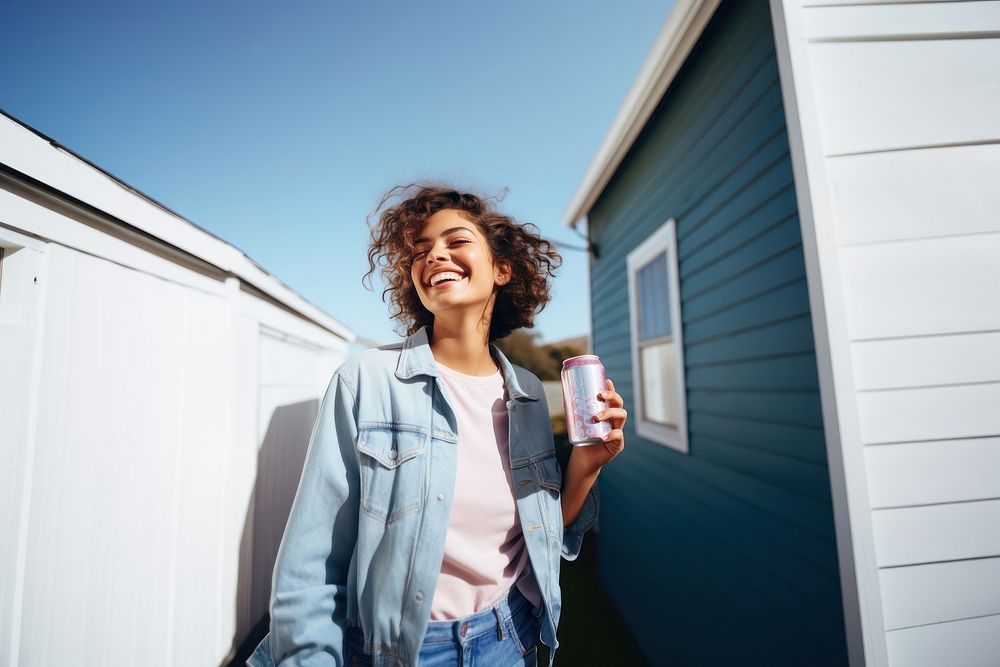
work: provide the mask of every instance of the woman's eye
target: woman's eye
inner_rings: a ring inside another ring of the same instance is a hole
[[[465,244],[472,243],[472,240],[467,238],[457,238],[459,239],[454,239],[448,242],[448,247],[454,247]],[[429,253],[429,249],[423,249],[419,250],[415,250],[411,256],[411,260],[417,260],[423,257]]]

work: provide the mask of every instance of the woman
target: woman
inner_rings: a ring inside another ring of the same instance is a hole
[[[396,318],[407,328],[406,342],[366,351],[347,360],[333,376],[321,406],[274,569],[270,631],[249,661],[249,665],[455,665],[534,665],[538,638],[555,652],[560,607],[559,558],[574,559],[597,514],[597,477],[602,467],[623,450],[626,413],[611,381],[601,396],[610,406],[594,419],[610,421],[614,429],[603,444],[574,448],[564,475],[556,461],[547,406],[540,381],[530,372],[510,364],[493,342],[517,328],[531,326],[536,312],[549,300],[548,278],[561,260],[550,244],[510,218],[493,211],[484,199],[445,187],[411,186],[389,190],[376,212],[396,193],[403,201],[382,211],[372,231],[368,277],[380,266]]]

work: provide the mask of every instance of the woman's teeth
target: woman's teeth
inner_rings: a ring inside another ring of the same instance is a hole
[[[463,277],[457,273],[451,272],[446,272],[435,275],[431,279],[431,286],[435,286],[444,282],[457,281],[461,280]]]

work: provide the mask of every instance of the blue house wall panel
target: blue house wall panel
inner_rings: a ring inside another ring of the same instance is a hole
[[[677,220],[690,453],[684,454],[636,436],[633,423],[627,425],[627,452],[602,472],[602,509],[598,547],[600,576],[639,644],[653,664],[785,664],[840,665],[847,661],[827,462],[797,207],[768,4],[758,0],[722,3],[665,96],[589,215],[589,233],[601,253],[591,266],[593,345],[629,406],[634,406],[626,256],[670,217]]]

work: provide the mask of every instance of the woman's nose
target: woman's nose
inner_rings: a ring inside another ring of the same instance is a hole
[[[427,255],[427,262],[432,263],[435,261],[443,261],[447,259],[446,249],[444,247],[436,246],[429,251]]]

